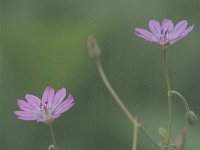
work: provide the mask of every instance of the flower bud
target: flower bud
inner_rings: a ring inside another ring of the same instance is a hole
[[[97,40],[96,42],[95,36],[94,38],[91,34],[88,39],[88,44],[90,56],[93,58],[97,58],[101,55],[101,51],[99,46],[98,45]]]
[[[168,136],[168,134],[166,130],[167,129],[165,129],[161,127],[158,129],[158,132],[162,142],[165,142]]]
[[[188,111],[186,114],[186,119],[189,124],[193,126],[196,126],[198,122],[198,119],[196,115],[193,111]]]
[[[48,149],[49,150],[56,150],[54,146],[55,145],[50,145]]]

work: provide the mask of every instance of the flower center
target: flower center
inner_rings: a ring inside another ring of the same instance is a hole
[[[46,100],[45,102],[43,110],[44,108],[44,117],[46,121],[44,122],[48,124],[49,123],[53,122],[54,120],[52,117],[51,113],[49,113],[48,107],[48,103]]]
[[[162,29],[161,31],[161,35],[159,41],[160,39],[160,43],[163,45],[167,45],[171,43],[170,42],[167,36],[168,36],[169,30],[167,29]]]

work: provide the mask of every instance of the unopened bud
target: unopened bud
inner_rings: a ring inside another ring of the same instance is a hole
[[[158,132],[162,142],[165,142],[167,139],[168,135],[167,131],[163,128],[161,126],[158,130]]]
[[[198,119],[196,115],[193,111],[188,111],[186,114],[186,119],[189,124],[193,126],[196,126],[198,122]]]
[[[49,150],[56,150],[54,146],[55,145],[50,145],[48,149]]]
[[[95,36],[94,38],[91,34],[88,39],[88,46],[90,55],[92,58],[96,58],[100,56],[101,54],[101,50],[95,38]]]

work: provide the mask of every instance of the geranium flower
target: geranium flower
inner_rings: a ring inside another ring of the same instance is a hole
[[[149,27],[150,31],[144,30],[146,29],[136,28],[135,31],[136,35],[150,42],[156,43],[162,46],[167,46],[172,44],[182,39],[188,35],[193,29],[194,25],[193,25],[188,28],[187,27],[188,23],[187,20],[183,20],[179,22],[174,26],[174,25],[172,21],[168,19],[164,19],[162,22],[162,26],[158,21],[154,20],[150,20],[149,23]]]
[[[34,121],[47,123],[51,123],[63,113],[70,109],[74,104],[74,99],[71,95],[66,93],[66,89],[64,88],[61,89],[56,92],[53,91],[55,90],[51,87],[47,87],[45,90],[41,99],[36,96],[28,94],[26,94],[25,99],[27,100],[18,100],[18,105],[21,110],[13,112],[17,115],[17,117],[18,119],[30,121]],[[65,98],[67,94],[67,98],[65,100]]]

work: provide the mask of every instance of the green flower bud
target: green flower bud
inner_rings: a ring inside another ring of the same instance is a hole
[[[158,132],[162,142],[165,142],[167,140],[168,134],[166,130],[167,129],[165,129],[161,127],[158,129]]]
[[[49,150],[56,150],[54,146],[55,145],[50,145],[48,149]]]
[[[94,37],[90,35],[88,39],[88,45],[90,56],[93,58],[97,58],[101,55],[101,51],[100,47],[99,47],[97,42],[95,38],[96,37]]]
[[[193,126],[196,126],[198,122],[198,119],[196,115],[193,111],[188,111],[186,114],[186,119],[189,124]]]

